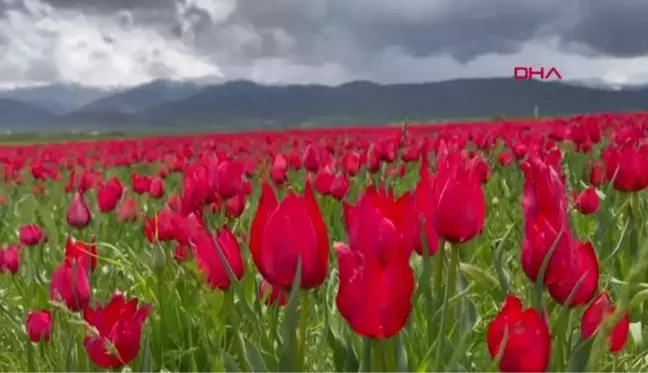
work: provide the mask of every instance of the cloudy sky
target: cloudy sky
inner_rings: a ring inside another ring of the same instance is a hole
[[[102,87],[134,85],[160,78],[189,79],[206,77],[212,81],[244,78],[264,82],[337,84],[348,80],[367,79],[382,82],[409,82],[480,76],[508,76],[516,65],[557,67],[565,79],[599,79],[617,83],[648,83],[648,0],[226,0],[0,0],[0,85],[66,82]]]

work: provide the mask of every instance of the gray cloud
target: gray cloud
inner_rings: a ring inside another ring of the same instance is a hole
[[[517,60],[546,64],[553,61],[576,67],[579,61],[593,65],[592,58],[610,61],[591,67],[590,76],[610,71],[617,58],[636,58],[648,55],[648,39],[643,37],[648,9],[648,0],[611,0],[402,0],[398,1],[374,0],[0,0],[0,51],[11,57],[0,62],[0,77],[20,77],[24,80],[79,80],[82,75],[97,84],[107,84],[111,78],[118,84],[160,78],[190,78],[206,75],[280,81],[304,80],[335,81],[357,78],[381,80],[402,79],[437,79],[472,71],[477,75],[507,72]],[[530,46],[552,45],[539,55]],[[442,67],[432,74],[426,64]],[[581,66],[573,69],[576,74],[589,68]],[[103,76],[94,72],[104,68]],[[410,66],[407,71],[400,71],[404,65]]]
[[[631,57],[648,54],[648,38],[644,37],[648,31],[648,2],[641,0],[627,0],[618,2],[606,1],[593,1],[581,4],[581,17],[574,27],[566,31],[562,36],[564,42],[577,42],[587,45],[600,54],[623,57]]]

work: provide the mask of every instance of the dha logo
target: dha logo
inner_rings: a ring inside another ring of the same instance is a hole
[[[530,80],[535,77],[541,80],[562,80],[562,75],[555,66],[548,69],[544,67],[536,68],[529,66],[514,66],[513,77],[517,80]]]

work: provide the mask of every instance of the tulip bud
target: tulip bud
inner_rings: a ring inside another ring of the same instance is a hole
[[[88,226],[92,220],[90,211],[81,194],[77,192],[75,194],[67,212],[67,221],[70,226],[80,229],[82,229]]]

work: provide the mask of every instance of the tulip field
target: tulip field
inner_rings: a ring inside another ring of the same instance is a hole
[[[207,371],[324,371],[615,372],[648,371],[648,241],[642,238],[648,233],[648,113],[600,114],[573,117],[393,127],[372,127],[201,135],[0,146],[3,185],[0,195],[0,371],[162,371],[166,372]]]

